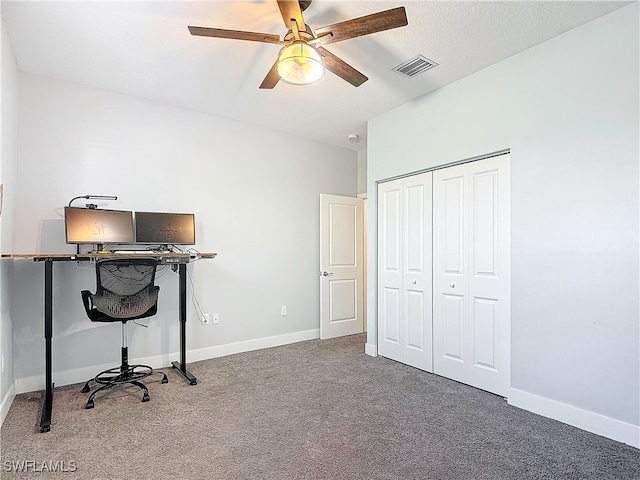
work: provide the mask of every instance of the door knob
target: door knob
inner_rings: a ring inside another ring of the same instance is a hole
[[[453,288],[455,287],[455,283],[450,283],[450,287]]]
[[[333,273],[329,273],[329,272],[324,271],[323,270],[322,275],[326,277],[326,276],[330,276],[334,274]]]
[[[414,284],[414,285],[418,282],[416,280],[412,280],[412,284]]]

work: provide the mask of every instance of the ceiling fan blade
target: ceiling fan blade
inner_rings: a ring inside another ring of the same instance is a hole
[[[330,71],[351,84],[356,87],[367,81],[369,77],[367,77],[327,50],[322,47],[318,47],[317,50],[323,58],[323,63],[326,69]]]
[[[395,28],[408,25],[408,23],[404,6],[357,18],[315,29],[316,35],[318,37],[324,36],[322,44],[328,44]]]
[[[276,60],[272,67],[264,79],[259,88],[262,89],[273,89],[276,85],[280,79],[279,75],[277,73],[277,67],[278,61]]]
[[[278,35],[250,32],[203,27],[189,26],[188,29],[192,35],[201,36],[242,40],[261,42],[268,43],[283,44]]]
[[[305,25],[304,20],[302,15],[302,11],[299,2],[296,0],[278,0],[277,2],[280,9],[283,20],[285,25],[287,29],[291,29],[291,19],[294,19],[296,22],[299,30],[305,30]]]

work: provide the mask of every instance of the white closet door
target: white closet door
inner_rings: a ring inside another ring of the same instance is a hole
[[[379,268],[378,283],[378,339],[379,354],[424,370],[432,371],[432,330],[431,231],[432,174],[430,172],[380,184],[378,190],[378,262]]]
[[[403,363],[428,371],[433,371],[432,354],[432,199],[432,173],[428,172],[403,179],[404,208],[403,215],[403,280],[402,329]]]
[[[402,179],[378,184],[378,354],[402,363],[403,355],[401,343],[402,304]]]
[[[434,373],[501,395],[506,395],[509,384],[510,343],[509,188],[509,154],[435,171],[433,179],[433,299]]]

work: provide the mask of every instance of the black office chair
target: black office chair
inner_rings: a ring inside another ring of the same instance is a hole
[[[155,372],[152,367],[145,365],[128,365],[128,350],[126,338],[126,322],[132,320],[153,316],[157,313],[157,303],[159,287],[154,285],[157,262],[154,258],[132,258],[130,259],[104,259],[96,262],[96,270],[97,286],[95,295],[87,290],[81,292],[84,307],[90,320],[96,322],[122,322],[122,334],[121,365],[101,372],[83,386],[82,393],[90,392],[90,382],[94,381],[100,386],[93,391],[89,397],[85,408],[89,409],[94,407],[94,398],[98,392],[123,384],[131,384],[140,388],[143,393],[142,401],[146,403],[150,399],[147,387],[140,380],[155,374],[163,375],[162,384],[169,382],[164,372]]]

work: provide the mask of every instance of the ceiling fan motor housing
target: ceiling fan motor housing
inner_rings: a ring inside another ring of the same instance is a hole
[[[301,40],[307,41],[313,40],[315,37],[313,32],[311,28],[306,24],[304,26],[304,30],[299,30],[299,36]],[[287,33],[283,38],[284,41],[291,41],[295,39],[295,34],[290,28]]]

